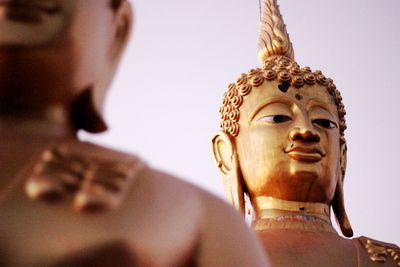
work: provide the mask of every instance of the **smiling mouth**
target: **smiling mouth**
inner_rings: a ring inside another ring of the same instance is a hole
[[[317,162],[321,160],[325,155],[321,150],[315,147],[295,147],[288,150],[285,150],[285,154],[286,152],[293,160],[305,162]]]
[[[58,13],[62,10],[59,5],[56,1],[52,0],[0,0],[0,19],[5,18],[11,20],[20,22],[37,23],[41,22],[43,18],[42,15],[53,15]]]

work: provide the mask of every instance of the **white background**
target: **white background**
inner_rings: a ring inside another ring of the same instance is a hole
[[[218,109],[228,83],[236,81],[240,74],[260,65],[257,58],[257,45],[259,14],[258,0],[203,0],[199,1],[169,0],[138,0],[133,2],[135,13],[135,22],[133,36],[107,101],[105,113],[110,129],[107,133],[96,136],[83,136],[87,139],[128,152],[138,154],[152,165],[174,174],[200,186],[223,198],[223,188],[212,158],[210,139],[219,126]],[[400,194],[399,170],[400,166],[400,114],[398,105],[400,101],[400,36],[400,0],[342,0],[332,1],[310,0],[280,0],[281,9],[295,49],[296,59],[300,65],[322,70],[329,77],[333,78],[337,87],[341,90],[346,108],[348,129],[346,133],[349,149],[347,174],[345,184],[345,199],[347,208],[356,236],[363,235],[389,242],[400,244],[399,218]]]

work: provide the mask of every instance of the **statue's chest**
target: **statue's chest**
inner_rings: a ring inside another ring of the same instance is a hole
[[[272,266],[303,266],[312,267],[316,266],[335,267],[350,266],[348,267],[358,266],[357,251],[355,247],[350,240],[346,240],[332,233],[323,233],[305,232],[289,230],[276,230],[267,232],[259,232],[265,248],[272,262]]]
[[[341,237],[335,233],[321,232],[313,232],[290,230],[271,230],[267,231],[261,231],[257,232],[263,243],[264,247],[270,258],[272,267],[282,266],[333,267],[370,267],[399,266],[399,260],[400,250],[395,246],[388,246],[380,242],[372,241],[367,238],[363,237],[355,239],[346,239]]]

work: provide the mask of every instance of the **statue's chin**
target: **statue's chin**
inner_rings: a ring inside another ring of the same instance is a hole
[[[297,181],[301,183],[311,183],[315,181],[318,177],[318,172],[308,171],[299,170],[292,173],[291,177]]]
[[[312,163],[303,162],[299,161],[292,161],[289,168],[289,171],[291,178],[300,182],[308,183],[309,182],[314,182],[321,174],[321,167],[319,163],[318,162]]]
[[[268,184],[261,190],[255,192],[254,196],[264,196],[289,201],[310,202],[329,203],[332,198],[331,187],[331,183],[319,176],[317,172],[299,170],[284,177],[274,177],[274,179],[269,179]]]

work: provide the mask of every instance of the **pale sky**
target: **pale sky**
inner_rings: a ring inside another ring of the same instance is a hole
[[[96,136],[82,136],[86,139],[114,148],[139,155],[152,166],[162,169],[224,198],[223,186],[212,158],[211,137],[218,130],[219,120],[218,108],[228,84],[236,81],[240,74],[260,65],[257,58],[257,45],[259,14],[258,0],[209,0],[195,1],[173,0],[132,1],[135,12],[135,24],[132,38],[120,69],[109,94],[105,112],[110,129],[107,133]],[[345,184],[345,203],[356,236],[364,235],[379,240],[400,244],[400,181],[399,176],[400,158],[400,113],[398,104],[400,99],[400,17],[400,0],[342,0],[332,1],[310,0],[279,0],[280,5],[295,51],[297,61],[300,65],[322,70],[325,75],[332,78],[342,94],[347,112],[348,163]]]

